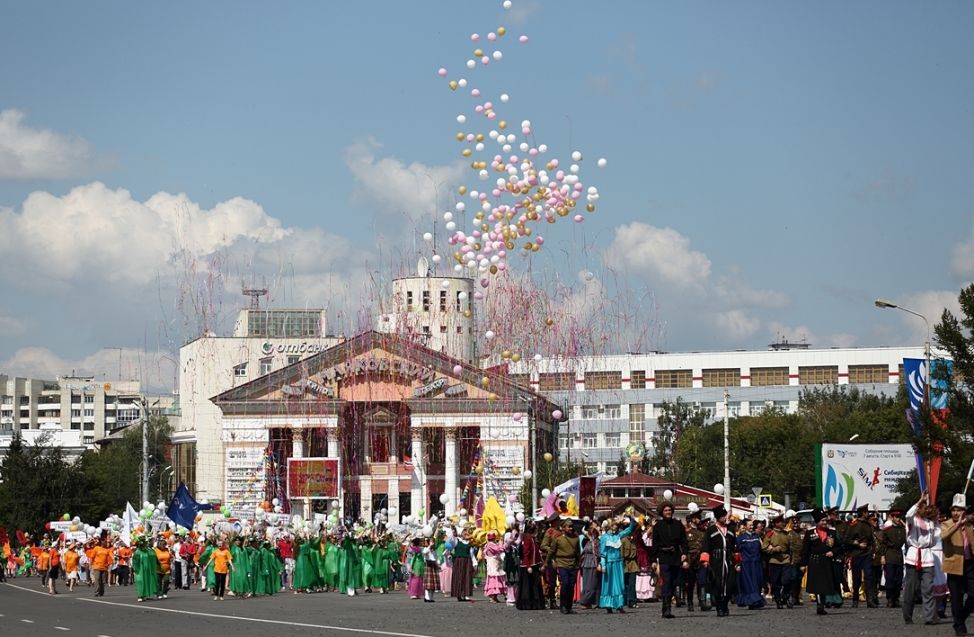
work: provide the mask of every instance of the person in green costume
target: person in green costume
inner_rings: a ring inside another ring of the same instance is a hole
[[[336,539],[333,535],[329,535],[326,539],[324,547],[325,552],[324,563],[325,567],[324,584],[326,591],[334,591],[338,589],[339,577],[340,551]]]
[[[240,597],[244,597],[250,594],[248,577],[249,567],[249,561],[246,549],[243,545],[242,538],[237,537],[234,541],[230,549],[234,566],[229,579],[229,589],[234,596]]]
[[[308,554],[312,568],[311,572],[312,576],[312,581],[308,587],[313,591],[317,591],[322,587],[324,567],[323,558],[321,547],[321,536],[316,536],[308,539]]]
[[[281,585],[281,573],[283,570],[283,565],[271,547],[270,542],[264,542],[260,550],[260,571],[258,577],[258,581],[255,591],[258,594],[272,595],[280,589]]]
[[[257,588],[261,566],[260,541],[254,538],[246,548],[247,557],[249,566],[247,575],[248,579],[248,597],[258,593]]]
[[[133,570],[138,598],[139,602],[155,597],[158,591],[157,571],[157,560],[148,538],[143,536],[137,542],[137,548],[133,557]]]
[[[212,538],[207,538],[203,549],[199,556],[198,564],[203,568],[205,566],[205,573],[201,575],[201,591],[213,590],[215,585],[215,573],[213,564],[210,563],[210,558],[213,552],[216,548],[215,544]]]
[[[339,577],[339,590],[351,596],[356,595],[356,589],[361,587],[362,567],[359,551],[354,540],[350,534],[346,534],[341,543],[341,553]]]
[[[390,552],[386,536],[381,536],[372,547],[373,559],[372,585],[379,590],[381,594],[386,594],[390,584],[390,577],[392,560],[398,557],[397,553]]]
[[[294,580],[293,587],[296,592],[307,592],[313,586],[315,578],[313,571],[313,566],[310,556],[310,552],[313,548],[312,544],[304,539],[300,538],[296,538],[295,542],[295,557]]]
[[[374,576],[374,557],[372,540],[368,537],[363,537],[358,545],[362,567],[362,584],[366,592],[372,592]]]

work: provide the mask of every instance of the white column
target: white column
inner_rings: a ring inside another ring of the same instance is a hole
[[[360,515],[362,519],[368,522],[372,522],[374,512],[372,509],[372,480],[371,476],[361,476],[360,491],[361,502]]]
[[[393,508],[397,509],[397,514],[394,516],[389,514],[389,525],[398,524],[402,514],[398,513],[400,492],[399,487],[399,476],[395,476],[388,481],[387,493],[388,497],[387,508]]]
[[[291,428],[292,440],[292,458],[300,458],[304,457],[303,439],[303,430],[299,428]],[[306,520],[309,509],[304,499],[295,499],[291,501],[291,513],[302,515]]]
[[[327,429],[327,454],[329,458],[338,458],[340,454],[339,442],[337,430],[333,429]]]
[[[457,469],[456,444],[457,430],[451,427],[446,429],[445,434],[445,451],[444,455],[445,461],[445,480],[444,493],[448,495],[449,499],[445,506],[445,512],[447,516],[453,515],[456,511],[457,493]]]
[[[423,442],[422,429],[414,427],[411,431],[412,439],[412,459],[413,465],[411,491],[411,515],[417,515],[418,509],[423,508],[425,500],[425,474],[423,470],[423,463],[422,446]]]

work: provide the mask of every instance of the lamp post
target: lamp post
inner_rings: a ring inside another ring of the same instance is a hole
[[[924,343],[924,354],[925,360],[923,396],[923,408],[929,412],[930,402],[931,345],[930,338],[930,327],[928,319],[923,315],[915,311],[882,298],[877,298],[874,302],[876,307],[884,309],[897,309],[922,319],[926,328],[926,339]],[[926,475],[926,483],[929,489],[931,474],[930,460],[928,459],[926,463],[925,471]]]
[[[730,481],[729,439],[729,392],[725,389],[723,398],[724,400],[724,421],[723,426],[724,444],[724,507],[730,514],[731,510]]]

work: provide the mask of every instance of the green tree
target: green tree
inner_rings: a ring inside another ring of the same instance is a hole
[[[26,445],[18,433],[14,437],[0,466],[0,525],[36,534],[43,530],[44,524],[67,513],[84,516],[90,490],[84,475],[76,464],[72,464],[65,459],[61,448],[49,445],[46,437],[41,437],[34,444]]]
[[[645,464],[644,470],[667,480],[678,480],[682,477],[676,452],[681,438],[687,431],[702,428],[706,420],[706,415],[697,407],[687,403],[678,397],[675,402],[664,402],[661,406],[661,413],[657,421],[657,430],[653,435],[653,452]]]

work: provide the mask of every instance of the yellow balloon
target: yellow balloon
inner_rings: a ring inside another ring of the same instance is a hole
[[[586,210],[590,213],[595,212],[596,208],[594,204],[590,203],[589,202],[586,206]]]
[[[476,141],[479,142],[483,142],[485,137],[484,136],[482,133],[480,133],[476,135]]]
[[[472,150],[469,148],[465,148],[462,152],[463,157],[468,157],[472,155]]]
[[[552,326],[554,323],[553,319],[549,318],[548,317],[545,321],[545,322],[547,326]]]
[[[463,311],[463,316],[466,318],[471,318],[472,314],[472,311],[468,309],[467,309]]]
[[[506,33],[506,28],[502,26],[498,27],[496,32],[499,37],[503,37]]]
[[[462,132],[458,132],[455,137],[458,141],[462,142],[465,138],[465,134]]]
[[[520,361],[521,360],[521,356],[517,353],[512,353],[511,358],[512,362],[516,363]]]
[[[492,274],[497,274],[499,268],[495,265],[491,265],[488,271]],[[484,224],[484,229],[486,230],[487,229],[486,224]]]
[[[489,377],[485,376],[481,378],[481,382],[482,386],[486,387],[490,385],[490,381]]]
[[[451,80],[448,85],[449,85],[450,89],[454,91],[458,88],[458,82],[455,80]]]
[[[460,186],[458,189],[458,193],[461,195],[465,195],[467,191],[467,187],[465,186]]]
[[[512,354],[509,350],[506,350],[502,352],[502,358],[506,360],[506,359],[510,359]]]
[[[545,461],[550,463],[553,459],[553,455],[549,452],[545,452],[543,456]]]
[[[478,48],[473,51],[473,56],[478,58],[483,57],[484,53],[482,49]]]

